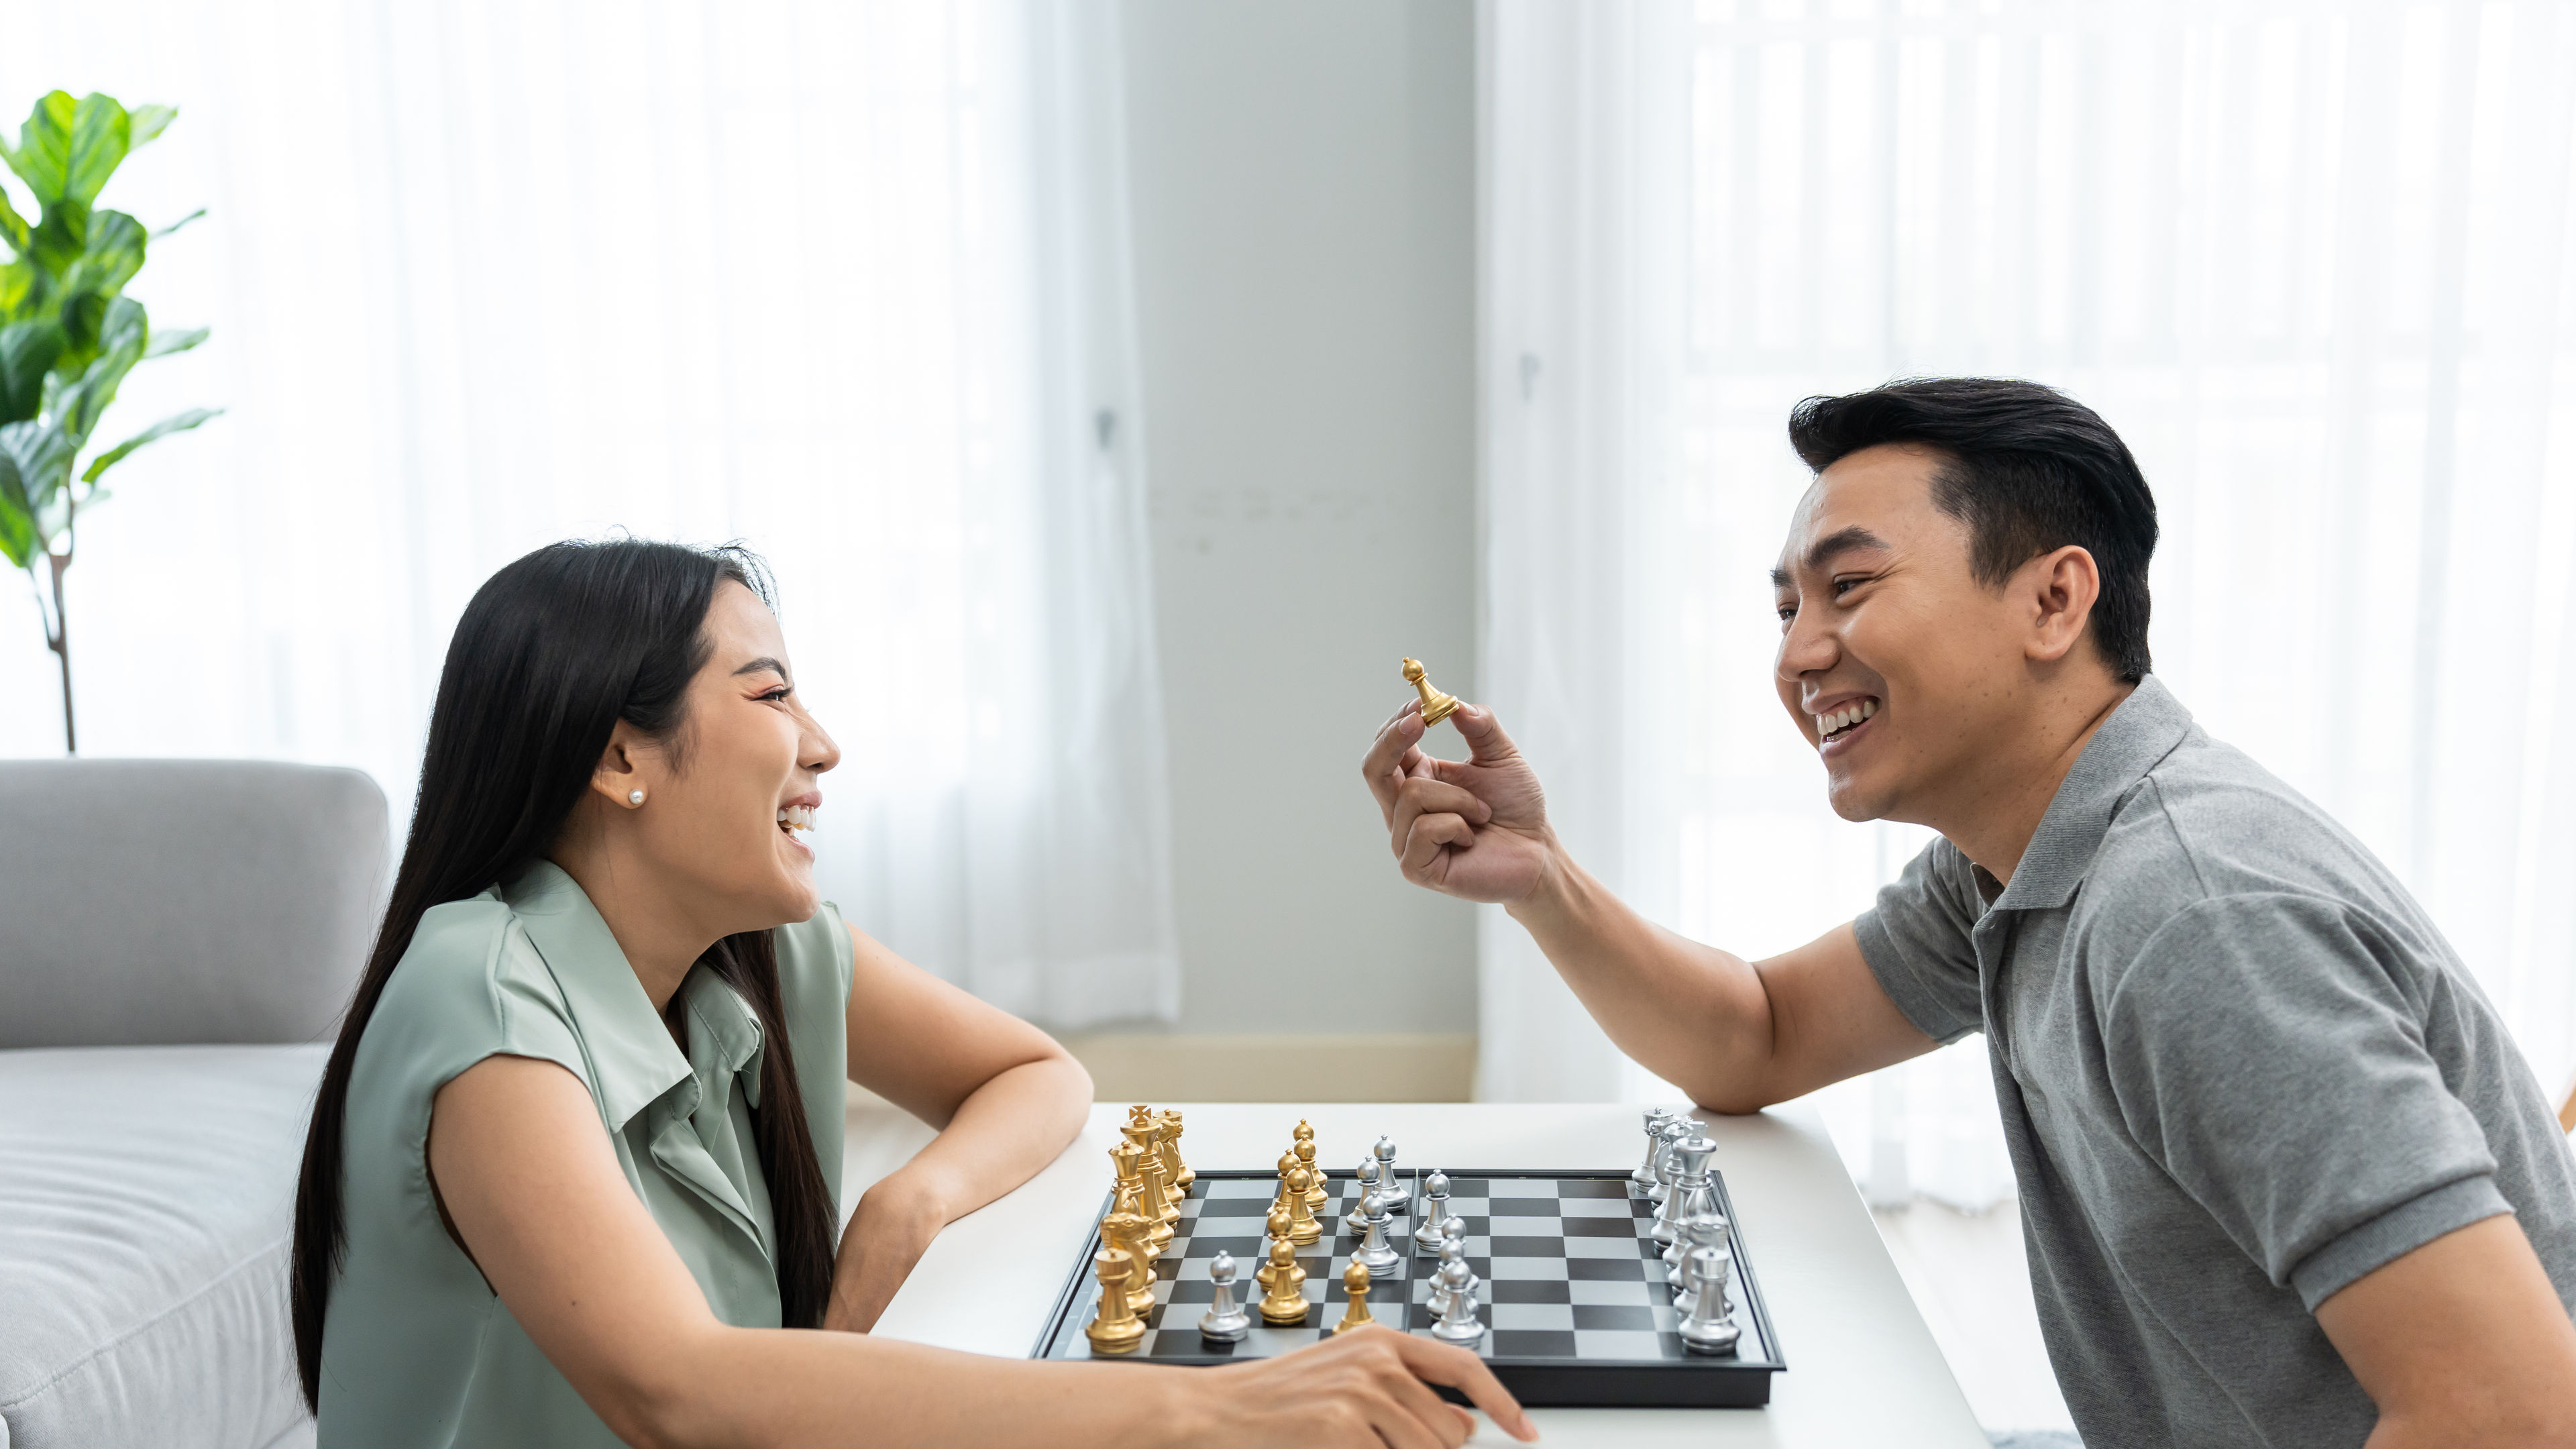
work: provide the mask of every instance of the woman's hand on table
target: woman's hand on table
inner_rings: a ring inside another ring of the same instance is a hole
[[[1437,1397],[1430,1384],[1456,1388],[1506,1432],[1525,1442],[1536,1441],[1536,1428],[1482,1360],[1468,1351],[1377,1326],[1357,1330],[1283,1356],[1225,1368],[1184,1370],[1196,1422],[1184,1424],[1183,1443],[1239,1445],[1243,1449],[1458,1449],[1475,1431],[1474,1415]]]
[[[831,1298],[821,1327],[828,1331],[868,1333],[948,1218],[947,1211],[903,1171],[879,1181],[863,1196],[842,1235],[836,1259]]]

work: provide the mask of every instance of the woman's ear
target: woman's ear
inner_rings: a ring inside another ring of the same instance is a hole
[[[616,723],[591,780],[591,788],[619,809],[639,809],[649,801],[651,792],[639,760],[645,740],[628,722],[621,720]]]

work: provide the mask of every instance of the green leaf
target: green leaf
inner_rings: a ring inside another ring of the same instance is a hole
[[[141,147],[157,137],[176,116],[176,107],[162,105],[144,105],[134,109],[129,116],[129,149]]]
[[[171,332],[154,332],[142,356],[147,359],[170,355],[190,350],[204,342],[210,334],[210,328],[202,327],[190,330]]]
[[[172,433],[191,430],[222,413],[222,409],[194,409],[160,420],[144,431],[97,456],[82,475],[84,482],[95,483],[102,474],[135,450]]]
[[[97,353],[78,380],[60,391],[48,411],[76,449],[86,441],[133,365],[139,361],[148,342],[149,328],[144,307],[130,298],[118,297],[107,305]]]
[[[24,568],[35,551],[36,543],[34,521],[27,509],[24,491],[14,458],[0,452],[0,557],[6,557],[13,566]]]
[[[145,263],[149,234],[134,217],[114,210],[99,210],[90,215],[85,247],[79,259],[63,275],[62,288],[65,294],[92,293],[109,297],[117,295]]]
[[[75,113],[62,195],[85,205],[91,205],[130,150],[130,119],[124,107],[111,97],[95,92],[79,100]]]
[[[67,93],[57,90],[38,99],[23,129],[18,149],[6,157],[11,170],[29,185],[40,208],[53,209],[64,197],[77,104]]]
[[[155,240],[169,236],[208,214],[206,208],[201,207],[179,220],[152,232],[151,237]]]
[[[0,240],[5,240],[14,252],[24,254],[29,250],[33,226],[18,213],[5,190],[0,190]]]
[[[17,475],[22,506],[34,525],[39,544],[44,543],[43,516],[55,509],[68,483],[77,446],[58,425],[30,420],[0,425],[0,454],[6,454]]]
[[[66,340],[60,325],[50,318],[39,318],[0,327],[0,422],[15,422],[35,417],[41,404],[44,378],[64,348]]]

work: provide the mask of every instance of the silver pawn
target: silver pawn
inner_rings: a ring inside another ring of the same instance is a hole
[[[1380,1169],[1379,1182],[1387,1200],[1386,1211],[1390,1214],[1402,1214],[1407,1212],[1407,1195],[1400,1184],[1395,1171],[1396,1147],[1388,1137],[1382,1136],[1373,1147],[1373,1155]]]
[[[1658,1242],[1669,1245],[1678,1240],[1678,1223],[1695,1212],[1716,1210],[1714,1195],[1710,1187],[1707,1164],[1717,1149],[1714,1141],[1696,1135],[1673,1149],[1672,1188],[1656,1212],[1650,1235]]]
[[[1438,1262],[1430,1276],[1426,1307],[1428,1314],[1435,1319],[1447,1312],[1447,1290],[1443,1285],[1441,1269],[1451,1262],[1464,1263],[1466,1250],[1462,1236],[1445,1236],[1438,1253]]]
[[[1249,1334],[1250,1316],[1234,1297],[1238,1270],[1236,1261],[1229,1252],[1219,1251],[1210,1264],[1209,1275],[1214,1291],[1210,1308],[1200,1319],[1199,1330],[1202,1337],[1210,1342],[1231,1343],[1240,1342]]]
[[[1370,1218],[1363,1244],[1353,1253],[1353,1259],[1367,1267],[1374,1281],[1388,1281],[1402,1257],[1386,1240],[1387,1217],[1382,1194],[1373,1192],[1363,1201]]]
[[[1462,1258],[1443,1262],[1438,1272],[1438,1283],[1443,1295],[1443,1314],[1432,1330],[1433,1337],[1443,1342],[1470,1347],[1480,1344],[1486,1329],[1477,1316],[1475,1295],[1476,1277]]]
[[[1428,1255],[1437,1253],[1442,1241],[1441,1223],[1446,1214],[1446,1205],[1450,1196],[1450,1183],[1445,1173],[1435,1170],[1426,1177],[1419,1224],[1411,1233],[1417,1252]]]
[[[1732,1320],[1732,1306],[1727,1296],[1728,1253],[1718,1247],[1695,1248],[1685,1260],[1685,1283],[1693,1304],[1680,1322],[1678,1332],[1687,1351],[1705,1355],[1720,1355],[1733,1353],[1741,1332]]]
[[[1660,1133],[1661,1124],[1672,1115],[1668,1108],[1645,1109],[1643,1116],[1643,1129],[1647,1139],[1646,1153],[1643,1162],[1629,1174],[1631,1196],[1641,1195],[1658,1181],[1655,1170],[1659,1163],[1663,1149]]]
[[[1353,1238],[1364,1236],[1368,1225],[1367,1200],[1381,1182],[1377,1161],[1372,1157],[1362,1159],[1356,1170],[1356,1202],[1354,1208],[1345,1218],[1345,1225]]]
[[[1668,1250],[1667,1283],[1678,1290],[1684,1287],[1685,1274],[1682,1259],[1690,1251],[1700,1247],[1723,1247],[1729,1225],[1721,1214],[1702,1212],[1687,1217],[1679,1225],[1678,1252]],[[1676,1305],[1686,1312],[1688,1308],[1677,1298]]]

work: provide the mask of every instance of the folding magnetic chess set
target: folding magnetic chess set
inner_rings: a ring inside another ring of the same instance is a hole
[[[1179,1115],[1137,1107],[1111,1155],[1119,1173],[1101,1220],[1070,1271],[1031,1356],[1208,1366],[1278,1355],[1322,1340],[1353,1318],[1473,1348],[1524,1405],[1746,1407],[1768,1403],[1771,1375],[1785,1368],[1727,1198],[1697,1123],[1662,1113],[1648,1114],[1649,1158],[1637,1171],[1398,1170],[1384,1138],[1354,1172],[1316,1170],[1312,1134],[1304,1123],[1277,1171],[1192,1171],[1178,1158]],[[1169,1216],[1148,1213],[1159,1196]]]

